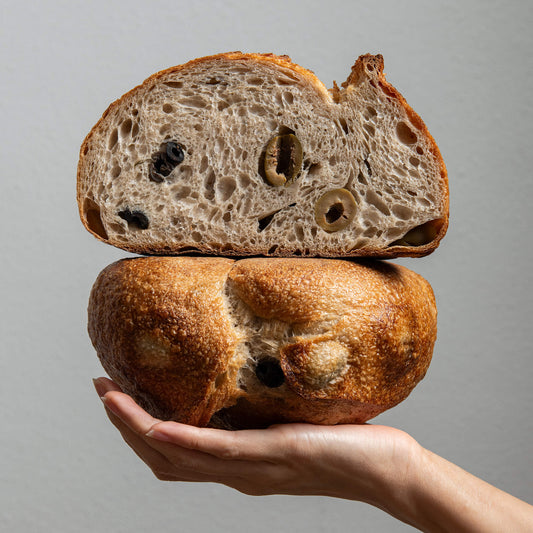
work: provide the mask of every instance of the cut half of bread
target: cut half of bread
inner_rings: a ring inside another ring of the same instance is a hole
[[[78,168],[77,198],[82,221],[93,236],[130,252],[171,255],[195,252],[224,255],[314,256],[335,257],[360,256],[389,257],[426,255],[435,249],[448,227],[448,177],[439,149],[422,121],[396,89],[385,80],[382,55],[363,55],[356,61],[346,82],[329,90],[310,72],[283,56],[234,52],[202,58],[159,72],[112,104],[82,143]]]

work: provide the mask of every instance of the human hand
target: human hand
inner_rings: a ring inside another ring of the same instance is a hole
[[[405,486],[411,464],[421,449],[414,439],[400,430],[378,425],[355,425],[321,426],[306,424],[288,424],[273,426],[267,429],[231,431],[195,427],[154,418],[141,408],[113,382],[106,378],[99,378],[95,383],[96,390],[104,402],[108,416],[128,444],[149,467],[158,479],[169,481],[200,481],[221,483],[250,495],[285,494],[334,496],[368,502],[390,512],[388,508]]]

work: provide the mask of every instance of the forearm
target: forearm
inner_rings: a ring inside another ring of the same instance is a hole
[[[426,532],[511,532],[516,533],[533,531],[533,506],[526,503],[496,488],[427,450],[421,448],[418,461],[410,469],[405,489],[398,492],[391,508],[386,510],[398,518]]]

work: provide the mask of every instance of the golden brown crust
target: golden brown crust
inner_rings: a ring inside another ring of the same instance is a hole
[[[352,67],[351,72],[346,81],[341,86],[345,88],[359,83],[366,77],[371,77],[386,95],[400,103],[405,110],[412,124],[427,138],[432,152],[440,165],[440,186],[445,206],[445,212],[439,222],[439,230],[432,242],[419,246],[392,245],[384,249],[377,249],[369,247],[356,249],[338,254],[329,253],[319,254],[323,257],[370,257],[386,259],[400,257],[420,257],[428,255],[436,249],[447,232],[449,221],[449,192],[447,171],[440,150],[423,121],[395,88],[386,81],[383,71],[383,58],[381,54],[376,55],[366,54],[360,56]],[[146,86],[169,74],[190,68],[201,63],[219,60],[253,61],[274,64],[294,71],[304,78],[327,100],[338,101],[340,90],[336,84],[328,91],[324,85],[312,71],[293,63],[288,55],[245,53],[237,51],[218,54],[195,59],[184,64],[168,68],[154,74],[110,105],[82,143],[77,171],[77,202],[81,220],[87,231],[103,242],[109,242],[106,237],[92,228],[83,214],[84,210],[82,192],[80,187],[82,170],[90,139],[100,128],[106,116],[142,87]],[[253,251],[242,248],[236,250],[231,247],[216,248],[200,243],[193,249],[188,245],[173,250],[161,249],[158,245],[154,248],[137,244],[131,245],[126,242],[114,244],[129,252],[151,255],[178,255],[194,253],[233,256],[255,255]],[[292,255],[279,250],[273,254],[281,257]]]
[[[379,262],[358,262],[318,259],[247,259],[236,262],[221,258],[153,258],[126,259],[109,266],[99,276],[92,291],[89,306],[89,333],[104,367],[113,379],[155,416],[193,424],[229,427],[259,427],[278,422],[301,421],[324,424],[364,422],[403,400],[427,372],[436,336],[436,307],[431,287],[423,278],[403,267]],[[258,380],[253,368],[263,355],[254,335],[276,346],[274,356],[283,372],[284,382],[271,387]],[[288,334],[268,339],[267,332],[272,325]],[[228,304],[228,294],[241,304],[240,311]]]
[[[99,276],[91,293],[89,308],[89,334],[106,370],[128,394],[132,395],[144,407],[160,417],[205,426],[213,412],[219,409],[214,392],[228,368],[228,356],[237,340],[226,313],[220,293],[232,264],[231,260],[219,258],[181,258],[180,262],[168,258],[138,258],[122,260],[109,266]]]

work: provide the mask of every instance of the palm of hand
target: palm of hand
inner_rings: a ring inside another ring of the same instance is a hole
[[[390,427],[369,425],[320,426],[306,424],[289,424],[273,426],[264,430],[229,431],[189,426],[173,422],[161,421],[152,417],[108,379],[101,378],[94,383],[104,402],[108,416],[131,448],[150,468],[158,479],[169,481],[205,481],[222,483],[249,495],[284,494],[303,494],[327,495],[360,500],[379,505],[386,491],[392,496],[396,486],[401,486],[418,445],[412,438],[402,431]]]

